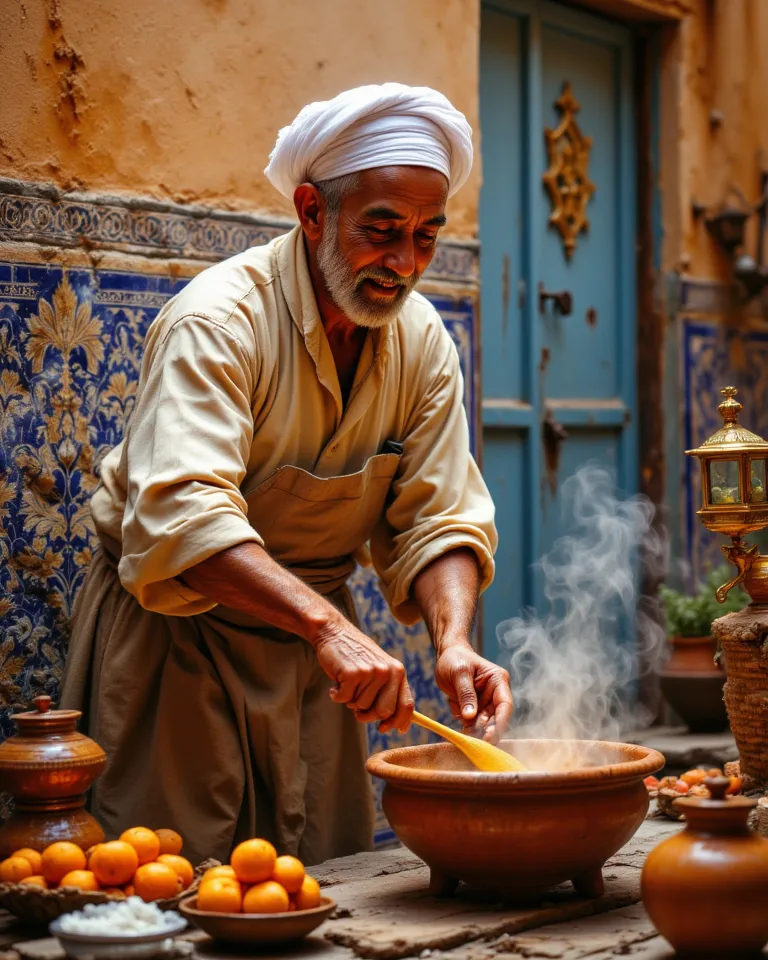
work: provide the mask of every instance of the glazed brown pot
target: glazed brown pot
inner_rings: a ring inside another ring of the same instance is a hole
[[[532,769],[541,751],[566,742],[584,755],[585,767],[567,772],[482,773],[472,768],[457,750],[446,743],[392,749],[369,758],[368,771],[386,781],[382,808],[399,840],[431,867],[431,892],[447,895],[462,881],[478,889],[491,890],[515,901],[534,899],[553,886],[570,879],[580,895],[595,897],[603,894],[602,868],[605,862],[631,838],[645,817],[649,802],[643,779],[665,766],[663,755],[647,747],[592,741],[519,740],[501,744]]]
[[[650,853],[643,868],[641,888],[645,906],[654,925],[682,956],[731,958],[757,955],[768,940],[768,840],[748,829],[747,820],[757,801],[742,797],[724,798],[730,781],[726,777],[705,781],[714,799],[684,797],[675,802],[687,821],[685,830],[664,841]]]
[[[14,813],[0,829],[0,857],[5,857],[18,848],[27,846],[40,850],[57,840],[69,840],[85,848],[104,840],[104,832],[92,815],[85,810],[86,792],[104,769],[106,754],[94,741],[77,731],[76,726],[82,714],[78,711],[50,710],[51,698],[42,696],[35,700],[35,710],[13,716],[17,734],[0,745],[0,789],[14,796]]]
[[[711,733],[722,732],[728,726],[728,717],[723,697],[723,688],[726,678],[725,671],[714,663],[716,645],[711,636],[695,637],[672,636],[670,640],[671,656],[665,667],[660,673],[661,692],[668,703],[693,733]]]

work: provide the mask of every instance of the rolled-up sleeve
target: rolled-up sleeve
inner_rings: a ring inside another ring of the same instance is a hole
[[[467,547],[475,551],[481,573],[481,591],[492,583],[497,536],[494,520],[494,505],[469,447],[469,430],[463,402],[464,385],[457,351],[448,333],[441,328],[424,357],[414,395],[420,398],[414,405],[403,439],[404,451],[392,489],[390,502],[371,539],[371,556],[386,598],[395,617],[407,625],[419,620],[421,612],[411,594],[412,581],[426,565],[452,549]]]
[[[225,549],[250,540],[263,545],[263,541],[247,520],[247,506],[240,490],[253,438],[252,400],[255,376],[248,346],[218,321],[195,315],[179,318],[156,346],[143,371],[138,400],[124,444],[128,479],[127,500],[122,527],[123,550],[118,570],[121,581],[145,609],[173,616],[193,615],[212,609],[216,604],[176,579],[182,572]]]

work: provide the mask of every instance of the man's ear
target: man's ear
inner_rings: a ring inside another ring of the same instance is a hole
[[[322,236],[326,210],[325,203],[316,186],[310,183],[304,183],[297,187],[294,194],[294,203],[299,221],[308,240],[318,242]]]

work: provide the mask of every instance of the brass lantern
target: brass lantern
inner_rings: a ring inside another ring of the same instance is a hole
[[[768,526],[768,501],[766,497],[768,474],[768,442],[740,425],[737,418],[743,406],[735,399],[737,391],[734,387],[727,387],[721,390],[724,399],[717,408],[725,420],[723,426],[699,447],[685,452],[699,459],[701,466],[702,507],[697,513],[706,529],[730,536],[732,544],[721,548],[729,562],[736,567],[738,574],[716,591],[718,602],[724,602],[729,591],[741,582],[755,604],[768,604],[768,556],[760,555],[757,545],[749,545],[742,539],[745,534]]]

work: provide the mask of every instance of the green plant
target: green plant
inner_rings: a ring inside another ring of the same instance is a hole
[[[715,596],[715,590],[734,576],[736,569],[727,564],[711,572],[693,594],[684,593],[665,586],[660,587],[659,594],[666,615],[668,636],[709,636],[712,622],[727,613],[740,610],[751,602],[747,593],[739,588],[735,588],[730,591],[724,604],[719,603]]]

